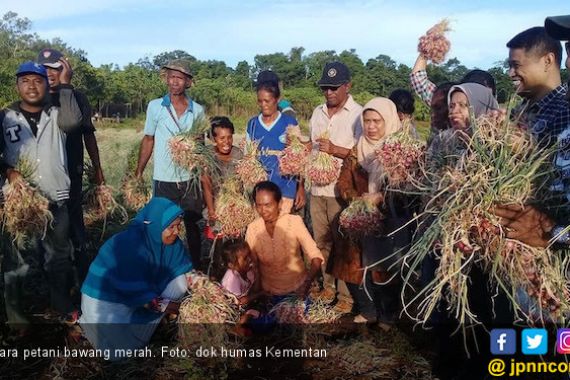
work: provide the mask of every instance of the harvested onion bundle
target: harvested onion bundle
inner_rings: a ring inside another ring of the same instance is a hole
[[[428,30],[426,34],[420,37],[418,45],[418,51],[422,56],[436,64],[441,64],[444,60],[446,55],[450,49],[451,45],[449,41],[445,36],[445,32],[450,31],[448,19],[444,19]]]
[[[235,171],[237,176],[242,183],[246,191],[251,191],[257,183],[267,180],[268,177],[265,169],[259,160],[259,148],[258,150],[259,143],[255,141],[251,140],[250,141],[244,140],[242,144],[243,158],[237,162]]]
[[[123,196],[123,200],[126,206],[133,210],[137,211],[144,207],[150,200],[152,196],[152,191],[147,181],[143,177],[138,178],[132,175],[128,175],[123,178],[121,189]]]
[[[85,199],[86,208],[84,216],[85,224],[90,225],[97,221],[103,220],[106,224],[107,219],[116,215],[120,218],[121,223],[125,223],[128,219],[127,211],[116,201],[113,195],[113,187],[106,185],[93,186],[86,194]]]
[[[286,132],[288,138],[290,143],[282,152],[279,158],[279,166],[280,174],[286,176],[298,176],[302,175],[309,155],[309,150],[300,140],[299,136],[300,134],[300,130],[298,126],[288,126]]]
[[[285,324],[315,324],[334,323],[338,322],[342,314],[336,311],[330,304],[320,300],[313,300],[307,301],[297,297],[288,297],[273,306],[269,313],[275,317],[278,323]]]
[[[172,137],[168,141],[168,146],[172,160],[176,166],[190,173],[190,181],[192,186],[198,188],[201,176],[206,173],[211,176],[216,176],[218,166],[215,153],[213,146],[206,144],[205,135],[211,126],[205,118],[195,120],[191,129],[180,133]]]
[[[310,185],[325,186],[335,182],[337,180],[340,173],[341,166],[340,161],[333,156],[324,152],[322,152],[316,149],[314,147],[305,169],[306,170],[305,177],[307,178]],[[320,138],[327,139],[329,138],[328,132],[324,132]]]
[[[402,130],[388,136],[376,152],[378,162],[382,165],[384,177],[387,179],[388,188],[399,189],[409,187],[419,181],[422,173],[421,163],[423,163],[425,154],[425,145],[421,142],[412,136],[409,126],[405,126]]]
[[[339,219],[339,224],[343,231],[344,231],[350,235],[358,236],[375,235],[379,233],[381,229],[381,220],[384,218],[377,206],[368,200],[360,199],[356,199],[351,202],[348,207],[341,212]]]
[[[201,275],[193,275],[193,280],[190,286],[190,295],[184,298],[181,303],[179,310],[178,327],[178,332],[180,343],[185,347],[193,346],[197,344],[209,344],[226,347],[230,344],[227,332],[227,328],[226,324],[235,324],[239,320],[238,301],[234,295],[224,289],[219,283],[210,281],[207,276]]]
[[[53,220],[53,216],[49,208],[49,200],[43,196],[38,188],[30,183],[35,171],[30,162],[24,159],[20,159],[16,169],[22,176],[9,184],[5,192],[3,210],[1,215],[3,227],[12,239],[17,248],[23,249],[29,243],[38,238],[42,237]]]
[[[414,299],[405,306],[405,310],[416,301],[417,319],[422,322],[426,322],[441,300],[445,300],[449,310],[458,320],[462,327],[479,322],[478,316],[470,310],[468,295],[471,269],[476,265],[489,275],[491,285],[506,292],[516,316],[531,324],[545,321],[563,323],[570,310],[567,283],[561,258],[549,249],[530,247],[519,241],[507,239],[496,216],[491,212],[495,205],[524,205],[549,195],[545,187],[551,166],[552,149],[543,148],[525,131],[505,120],[482,116],[472,122],[474,134],[465,142],[466,148],[452,166],[443,167],[438,173],[430,173],[433,177],[429,201],[424,212],[426,228],[412,246],[408,254],[409,269],[405,281],[409,284],[426,254],[434,255],[439,262],[433,281],[415,295]],[[517,295],[521,290],[526,292],[533,302],[530,308],[520,302]]]
[[[244,195],[241,191],[238,180],[233,177],[224,181],[221,186],[219,194],[216,200],[216,214],[218,218],[218,222],[221,226],[220,232],[224,238],[237,238],[243,235],[247,227],[255,218],[255,212],[250,201]]]
[[[84,213],[84,220],[86,225],[90,225],[97,221],[103,220],[105,225],[109,217],[118,216],[123,224],[128,220],[128,214],[124,207],[119,204],[113,196],[114,190],[111,186],[105,185],[97,185],[93,182],[95,178],[95,169],[90,160],[86,160],[84,164],[84,178],[88,184],[88,188],[85,193],[83,202],[86,206]]]

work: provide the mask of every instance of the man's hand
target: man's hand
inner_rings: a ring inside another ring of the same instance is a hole
[[[60,84],[70,84],[73,73],[73,71],[67,57],[62,57],[59,61],[62,65],[62,69],[60,73]]]
[[[18,180],[23,180],[21,173],[14,169],[8,169],[6,173],[6,176],[8,180],[11,184]]]
[[[103,168],[99,167],[95,170],[93,179],[95,182],[95,184],[99,186],[104,185],[105,181],[105,180],[102,169]]]
[[[492,212],[501,218],[501,223],[507,230],[506,235],[508,238],[515,239],[534,247],[547,247],[549,244],[549,234],[555,224],[549,217],[532,206],[528,206],[522,207],[518,205],[508,205],[503,206],[496,206]]]
[[[334,155],[335,150],[336,146],[328,139],[322,138],[318,138],[317,141],[319,145],[319,150],[328,154],[333,155]]]
[[[215,210],[212,210],[208,209],[208,222],[210,226],[214,226],[216,221],[218,218],[215,212]]]
[[[295,197],[293,209],[298,210],[304,207],[306,203],[306,194],[304,186],[302,183],[298,183],[297,191]]]

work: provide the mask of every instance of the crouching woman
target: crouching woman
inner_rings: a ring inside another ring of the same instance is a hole
[[[110,351],[111,360],[117,360],[116,352],[139,349],[147,345],[159,322],[167,311],[175,311],[177,303],[173,302],[182,297],[187,290],[186,273],[192,269],[191,260],[178,236],[182,219],[183,210],[174,203],[164,198],[153,198],[137,215],[126,230],[111,237],[101,248],[90,268],[82,289],[82,315],[80,323],[86,337],[94,348]]]

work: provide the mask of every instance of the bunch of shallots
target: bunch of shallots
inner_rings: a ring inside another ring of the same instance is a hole
[[[222,184],[216,202],[216,214],[218,218],[218,222],[221,226],[220,233],[225,238],[237,238],[243,235],[248,225],[254,220],[256,215],[251,202],[246,197],[241,190],[238,180],[234,178],[228,178]]]
[[[210,281],[206,276],[199,274],[192,274],[193,279],[189,289],[190,295],[184,298],[179,308],[178,329],[179,341],[183,347],[211,344],[220,347],[230,347],[231,343],[229,340],[227,326],[235,324],[239,320],[238,302],[235,296],[223,288],[219,283]]]
[[[101,185],[95,186],[88,190],[83,201],[86,205],[84,216],[85,224],[90,225],[97,221],[101,220],[106,224],[107,219],[116,215],[120,218],[121,223],[125,223],[128,219],[127,211],[116,201],[113,195],[113,187],[106,185]]]
[[[445,32],[450,31],[448,19],[444,19],[427,31],[426,35],[420,37],[418,45],[418,51],[422,56],[436,64],[442,63],[444,60],[446,55],[450,49],[451,45],[449,41],[445,36]]]
[[[133,210],[137,211],[144,207],[150,200],[152,196],[152,192],[148,182],[144,178],[128,175],[123,178],[121,189],[123,196],[123,200],[126,206]]]
[[[356,236],[377,235],[381,229],[381,221],[384,217],[375,204],[367,200],[359,198],[352,201],[347,208],[342,211],[339,218],[339,224],[343,231],[344,231],[351,236]]]
[[[2,213],[2,220],[3,228],[9,235],[18,248],[23,249],[27,244],[43,236],[53,219],[53,215],[49,209],[49,202],[47,198],[43,196],[38,188],[29,182],[34,173],[34,169],[28,161],[21,158],[16,168],[22,176],[9,184],[4,195],[4,203]]]
[[[306,309],[305,302],[301,299],[295,297],[291,297],[285,299],[274,306],[269,312],[269,314],[275,317],[278,323],[283,324],[302,324],[307,323],[307,321],[305,313]]]
[[[139,178],[132,174],[135,173],[137,168],[140,146],[139,142],[132,146],[127,156],[127,164],[124,177],[121,182],[121,191],[123,200],[123,204],[133,211],[137,211],[144,207],[150,200],[152,196],[152,190],[150,185],[151,179],[144,175]]]
[[[376,152],[377,160],[381,164],[383,171],[383,175],[387,180],[388,188],[397,189],[402,189],[416,183],[420,180],[422,174],[422,170],[421,166],[424,161],[425,151],[425,144],[414,138],[411,134],[409,129],[405,127],[402,130],[388,136]]]
[[[198,187],[202,174],[207,173],[211,176],[216,175],[218,166],[213,146],[206,144],[205,135],[209,128],[209,123],[203,118],[195,120],[191,129],[180,133],[170,138],[168,142],[168,145],[172,160],[176,166],[190,173],[190,181],[194,187]]]
[[[257,183],[267,180],[267,172],[259,160],[259,148],[258,150],[259,143],[252,140],[244,140],[241,147],[244,154],[242,159],[237,162],[235,171],[237,176],[242,183],[246,191],[251,191]]]
[[[465,146],[459,157],[429,176],[432,188],[426,195],[429,200],[425,207],[422,232],[409,250],[406,260],[410,265],[405,280],[406,284],[413,279],[418,266],[428,254],[437,258],[439,264],[433,281],[416,294],[411,302],[404,306],[404,310],[417,301],[413,308],[418,313],[417,320],[426,322],[444,299],[448,310],[457,319],[462,327],[480,322],[479,317],[472,311],[468,294],[470,286],[472,269],[477,266],[489,276],[489,286],[506,293],[516,316],[530,324],[549,322],[563,323],[570,313],[568,284],[562,259],[557,253],[545,248],[531,247],[519,241],[506,238],[499,219],[492,211],[496,205],[525,205],[531,203],[542,203],[549,196],[548,179],[551,174],[553,149],[543,147],[535,141],[528,131],[524,131],[508,119],[502,120],[488,116],[482,116],[472,121],[473,135],[464,140]],[[519,297],[520,291],[530,298],[530,306]]]
[[[290,176],[299,176],[303,174],[309,154],[309,150],[306,145],[301,142],[299,137],[300,135],[300,128],[297,126],[288,126],[286,132],[287,136],[290,143],[282,152],[281,156],[279,158],[279,169],[281,175]]]

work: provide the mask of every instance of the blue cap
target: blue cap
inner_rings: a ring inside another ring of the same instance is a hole
[[[43,65],[38,64],[32,61],[28,61],[23,63],[18,67],[18,69],[16,73],[16,77],[19,77],[26,74],[36,74],[41,76],[47,79],[47,74],[46,70]]]

